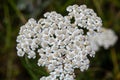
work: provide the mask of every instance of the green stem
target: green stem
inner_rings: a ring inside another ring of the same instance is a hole
[[[33,79],[34,80],[38,80],[36,76],[32,70],[28,70],[31,69],[30,64],[26,56],[25,58],[25,62],[26,62],[25,66],[27,70]]]
[[[6,51],[10,50],[11,42],[11,38],[12,32],[10,19],[9,10],[7,5],[5,3],[4,5],[4,18],[6,29],[6,39],[5,46],[5,50],[8,50]],[[13,61],[14,57],[13,59],[14,55],[11,53],[13,52],[9,52],[8,57],[9,57],[7,62],[7,66],[6,77],[7,80],[11,80],[12,76],[12,71],[13,65],[12,67],[13,63]]]
[[[93,2],[97,10],[98,14],[102,17],[103,15],[101,6],[102,4],[102,0],[96,1],[98,0],[93,0]]]
[[[41,78],[39,77],[44,75],[45,76],[49,75],[44,68],[45,67],[38,67],[38,65],[34,64],[34,61],[30,62],[28,58],[26,57],[28,56],[25,56],[25,60],[21,59],[22,63],[32,78],[34,80],[38,80],[38,78]]]
[[[10,47],[11,39],[11,24],[10,19],[8,6],[6,5],[4,5],[4,13],[5,17],[4,15],[4,20],[6,28],[6,36],[5,49]]]
[[[113,64],[114,70],[113,70],[114,72],[115,78],[118,73],[119,75],[119,66],[117,60],[117,56],[114,48],[112,48],[111,51],[111,57]]]
[[[19,10],[15,4],[13,0],[8,0],[9,3],[18,16],[22,22],[23,23],[27,22],[26,21],[25,17],[23,15]]]

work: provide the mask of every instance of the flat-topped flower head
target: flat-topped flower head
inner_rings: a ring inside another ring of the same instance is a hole
[[[102,28],[101,30],[102,32],[94,35],[93,37],[89,37],[91,45],[93,49],[93,50],[98,51],[100,47],[102,47],[106,49],[107,49],[111,46],[113,46],[116,42],[118,38],[113,31],[114,30]]]
[[[19,56],[24,56],[25,54],[26,53],[29,59],[30,58],[35,58],[36,56],[36,55],[35,51],[37,47],[38,49],[39,39],[35,36],[39,33],[38,32],[34,30],[38,27],[38,25],[35,20],[31,18],[32,19],[28,19],[30,20],[24,25],[20,28],[20,31],[16,41],[18,42],[17,47],[18,52],[17,50],[18,57]]]
[[[98,31],[99,32],[102,25],[102,21],[100,17],[97,16],[95,12],[91,9],[87,8],[86,5],[80,5],[82,6],[75,5],[71,5],[73,6],[68,6],[67,9],[68,13],[69,11],[68,15],[70,18],[71,20],[73,17],[74,21],[73,24],[74,24],[79,28],[86,28],[88,31],[87,35],[88,33],[89,35],[89,31]]]
[[[88,55],[92,57],[96,56],[95,55],[95,51],[91,43],[91,38],[93,37],[99,33],[101,29],[102,23],[101,19],[99,18],[93,10],[88,8],[84,5],[78,6],[79,5],[75,5],[67,7],[68,15],[66,16],[62,16],[62,15],[55,12],[56,11],[50,12],[48,12],[44,14],[44,18],[42,18],[37,22],[33,19],[32,18],[28,20],[28,22],[20,28],[20,30],[19,34],[17,38],[17,51],[18,56],[22,56],[27,55],[28,58],[32,58],[35,59],[37,54],[39,54],[38,66],[45,66],[48,70],[50,74],[48,77],[43,77],[39,79],[42,80],[74,80],[75,76],[74,71],[75,68],[79,68],[82,71],[87,70],[89,66],[90,61],[89,60],[87,57]]]

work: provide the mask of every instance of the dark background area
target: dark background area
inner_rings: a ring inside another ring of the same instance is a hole
[[[17,56],[16,49],[16,38],[18,34],[20,27],[26,23],[28,19],[32,17],[38,20],[44,16],[42,15],[46,12],[51,11],[55,11],[62,14],[62,15],[66,15],[67,14],[66,9],[67,6],[75,4],[81,5],[82,4],[86,4],[88,8],[92,8],[98,15],[98,16],[102,18],[104,27],[112,29],[116,34],[118,36],[118,40],[116,44],[108,49],[108,50],[101,48],[100,51],[96,52],[96,54],[95,58],[90,58],[90,67],[87,71],[83,72],[79,72],[81,71],[77,69],[75,70],[76,76],[76,80],[120,80],[120,0],[0,0],[0,80],[39,80],[40,77],[44,75],[48,75],[48,74],[43,67],[39,67],[36,65],[37,61],[38,60],[29,60],[25,57],[21,58]]]

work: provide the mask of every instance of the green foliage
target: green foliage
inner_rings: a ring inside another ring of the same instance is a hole
[[[18,34],[20,26],[24,24],[28,19],[32,17],[36,19],[42,18],[44,13],[48,11],[55,11],[62,14],[62,15],[66,15],[67,14],[66,10],[65,10],[67,6],[74,4],[85,4],[90,8],[94,9],[97,14],[102,18],[104,27],[113,29],[119,38],[120,38],[120,0],[0,0],[0,39],[0,61],[1,65],[0,72],[0,80],[39,80],[40,77],[49,75],[45,68],[43,67],[38,67],[36,63],[37,63],[37,60],[32,60],[25,58],[27,57],[21,58],[17,57],[15,48],[16,46],[16,37]],[[101,49],[100,51],[96,53],[96,57],[94,58],[90,58],[91,62],[90,68],[86,71],[84,72],[80,72],[77,68],[75,71],[76,75],[76,80],[120,80],[120,70],[119,72],[120,66],[120,41],[118,38],[118,41],[115,46],[112,47],[108,50]]]
[[[40,77],[44,76],[48,76],[49,75],[47,71],[46,72],[45,67],[40,67],[35,63],[37,63],[37,59],[28,59],[26,55],[25,57],[21,59],[21,61],[23,65],[26,69],[30,75],[32,79],[33,80],[39,80]]]

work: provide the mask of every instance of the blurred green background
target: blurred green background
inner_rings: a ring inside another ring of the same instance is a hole
[[[48,74],[43,67],[39,67],[36,65],[37,61],[38,60],[29,60],[25,57],[23,58],[19,58],[16,54],[16,37],[18,34],[20,27],[21,26],[26,23],[27,20],[32,17],[38,20],[42,17],[45,12],[51,11],[55,11],[62,14],[62,15],[66,15],[67,14],[66,9],[67,6],[74,4],[79,4],[77,5],[85,4],[90,8],[94,9],[95,12],[102,18],[104,27],[109,28],[115,31],[116,35],[118,36],[118,40],[116,44],[112,47],[109,48],[109,50],[106,50],[102,48],[96,54],[95,58],[90,58],[90,67],[87,71],[83,72],[80,72],[77,68],[75,71],[76,76],[76,80],[120,80],[120,0],[0,0],[0,80],[39,80],[40,77],[44,75],[47,76]]]

